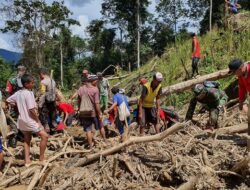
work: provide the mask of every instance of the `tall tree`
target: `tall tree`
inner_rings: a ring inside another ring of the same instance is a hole
[[[46,0],[13,0],[7,1],[1,8],[1,12],[5,13],[6,17],[5,27],[0,30],[3,32],[13,32],[18,35],[24,50],[24,61],[34,65],[40,67],[44,65],[44,49],[47,42],[51,40],[52,34],[59,30],[63,26],[68,27],[71,25],[79,24],[77,21],[69,18],[71,13],[67,7],[65,6],[63,1],[61,2],[54,1],[51,5],[46,4]]]
[[[181,22],[183,24],[187,24],[188,20],[183,18],[187,17],[188,10],[187,9],[186,1],[180,0],[160,0],[156,8],[157,12],[159,13],[159,17],[163,19],[163,21],[175,31],[175,35],[176,37],[177,29],[177,25],[181,26]]]
[[[123,57],[126,58],[128,65],[128,62],[134,63],[136,62],[137,58],[136,53],[137,30],[138,32],[137,22],[137,18],[138,6],[137,1],[133,0],[105,0],[102,4],[102,9],[101,13],[103,14],[105,20],[109,21],[112,24],[121,30],[124,36],[123,38],[124,42],[125,43],[129,43],[122,46],[125,48],[127,55]],[[145,27],[149,20],[151,20],[152,15],[148,12],[147,7],[149,6],[150,2],[149,0],[140,0],[139,6],[140,22],[140,27],[139,29],[141,34],[143,34],[149,28]],[[148,43],[145,41],[141,40],[142,45]],[[141,39],[143,39],[142,35],[141,37]]]
[[[166,24],[162,22],[159,21],[155,21],[154,32],[152,38],[153,38],[152,49],[154,50],[154,54],[161,56],[164,52],[166,47],[174,42],[174,32],[172,28]]]
[[[87,28],[87,31],[90,37],[88,41],[89,49],[91,52],[90,62],[91,70],[95,72],[100,71],[104,69],[109,65],[112,64],[116,64],[119,58],[119,55],[117,47],[115,43],[115,35],[116,37],[115,29],[110,28],[106,28],[104,24],[104,21],[100,20],[93,20]]]

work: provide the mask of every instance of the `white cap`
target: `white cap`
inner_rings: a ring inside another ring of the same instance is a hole
[[[156,72],[155,75],[155,79],[160,82],[163,80],[163,76],[160,72]]]
[[[125,89],[119,89],[119,93],[121,94],[125,94]]]

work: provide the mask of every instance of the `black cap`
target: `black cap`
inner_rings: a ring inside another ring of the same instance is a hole
[[[228,68],[229,66],[229,73],[235,72],[237,70],[243,65],[243,62],[239,59],[234,59],[229,63]]]
[[[112,93],[115,94],[119,92],[119,88],[116,86],[114,86],[111,90]]]

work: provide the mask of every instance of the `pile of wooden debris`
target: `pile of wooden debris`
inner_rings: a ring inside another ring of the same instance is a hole
[[[250,185],[250,157],[246,150],[246,140],[247,136],[243,134],[247,131],[246,116],[241,116],[237,109],[233,107],[220,117],[220,125],[224,128],[220,128],[209,133],[201,129],[205,125],[208,118],[208,114],[196,115],[195,122],[183,123],[178,123],[160,134],[154,135],[149,134],[143,137],[139,137],[136,127],[131,128],[129,139],[123,143],[119,143],[119,138],[115,135],[116,130],[109,127],[109,137],[108,142],[104,143],[102,139],[97,135],[95,135],[95,148],[91,150],[87,150],[82,147],[85,142],[84,132],[81,127],[76,126],[68,129],[62,134],[58,134],[50,138],[47,151],[47,162],[42,164],[36,163],[27,168],[24,166],[23,157],[23,145],[20,141],[16,149],[9,149],[5,147],[5,159],[6,163],[2,174],[0,174],[0,189],[10,187],[14,189],[86,189],[181,189],[185,190],[194,189],[247,189]],[[39,150],[39,138],[33,138],[32,142],[31,153],[33,160],[38,158]]]

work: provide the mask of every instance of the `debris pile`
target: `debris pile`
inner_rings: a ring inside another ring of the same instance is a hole
[[[250,157],[246,151],[246,140],[244,134],[247,129],[247,117],[242,115],[233,107],[220,116],[220,124],[223,128],[216,129],[213,132],[202,130],[208,119],[208,114],[197,115],[193,123],[178,123],[162,133],[157,135],[152,135],[150,129],[148,135],[143,137],[138,137],[138,128],[132,127],[130,131],[130,138],[123,143],[119,143],[119,139],[116,136],[116,130],[109,126],[109,137],[108,142],[104,142],[96,133],[95,138],[95,147],[91,150],[84,149],[85,140],[82,128],[77,126],[67,129],[65,133],[52,136],[49,140],[48,149],[46,150],[47,160],[45,163],[34,163],[28,168],[24,166],[23,157],[23,144],[19,143],[16,149],[9,149],[5,147],[5,157],[6,163],[2,174],[0,174],[0,189],[13,186],[17,187],[24,187],[28,189],[138,189],[183,189],[187,190],[192,189],[247,189],[250,185]],[[37,160],[39,152],[38,138],[33,138],[31,151],[32,159]]]

